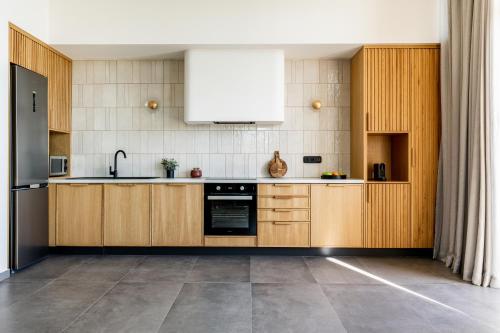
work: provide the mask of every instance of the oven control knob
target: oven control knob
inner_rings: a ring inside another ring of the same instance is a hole
[[[221,187],[220,186],[216,186],[216,190],[219,191],[221,190]]]
[[[245,187],[244,186],[240,186],[240,191],[244,191],[245,189]]]

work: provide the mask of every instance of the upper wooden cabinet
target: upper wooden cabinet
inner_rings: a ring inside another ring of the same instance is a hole
[[[9,29],[10,47],[9,54],[10,62],[21,66],[47,77],[48,79],[48,126],[51,131],[55,131],[69,133],[71,129],[72,66],[72,62],[69,58],[13,24],[9,24]]]
[[[147,184],[106,184],[104,187],[104,223],[103,221],[104,246],[151,246],[151,220],[150,216],[151,204],[151,185]]]
[[[362,236],[363,206],[363,185],[314,184],[311,187],[311,247],[354,247],[359,248],[363,246]]]
[[[56,246],[102,246],[102,185],[94,184],[63,184],[57,185],[56,198]]]
[[[411,143],[410,164],[411,191],[412,205],[411,213],[412,225],[412,247],[423,248],[433,247],[438,162],[439,156],[439,135],[440,103],[439,84],[440,80],[439,69],[439,49],[411,49],[410,54],[411,73],[410,80],[410,88],[411,130],[410,139]]]
[[[203,186],[199,184],[170,184],[152,185],[153,190],[152,207],[152,246],[203,246]]]

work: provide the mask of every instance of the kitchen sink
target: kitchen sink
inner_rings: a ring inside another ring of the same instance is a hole
[[[119,177],[115,178],[111,177],[75,177],[69,179],[76,180],[114,180],[112,179],[120,180],[124,180],[145,179],[157,179],[161,177]]]

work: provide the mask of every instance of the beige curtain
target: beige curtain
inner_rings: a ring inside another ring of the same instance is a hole
[[[456,272],[461,272],[464,279],[478,285],[489,286],[491,277],[492,254],[491,181],[490,130],[491,118],[490,91],[491,87],[490,0],[447,0],[447,31],[442,42],[442,74],[442,130],[436,222],[436,233],[434,253],[435,257],[442,260]]]

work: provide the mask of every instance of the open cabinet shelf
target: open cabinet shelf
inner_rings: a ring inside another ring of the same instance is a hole
[[[66,177],[70,176],[71,168],[71,134],[57,131],[49,131],[49,156],[66,156],[68,159],[68,171],[67,175],[61,177]]]
[[[409,137],[408,133],[367,133],[367,152],[366,179],[369,181],[373,181],[373,167],[375,163],[384,163],[386,167],[386,176],[387,182],[407,182],[409,179]]]

